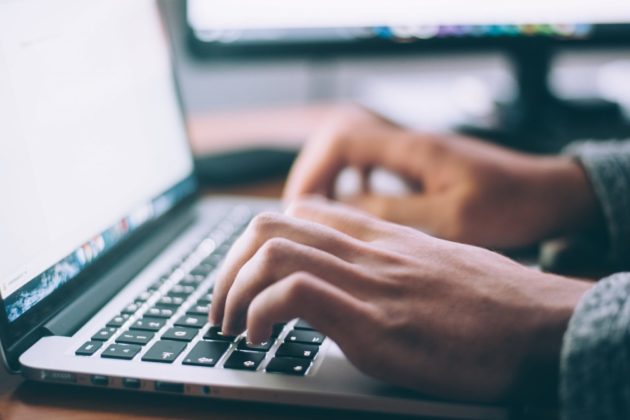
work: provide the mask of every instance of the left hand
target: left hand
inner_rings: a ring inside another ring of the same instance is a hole
[[[388,382],[438,396],[470,400],[493,401],[506,397],[525,385],[528,373],[537,377],[537,387],[545,376],[553,380],[556,376],[562,336],[575,306],[582,295],[590,286],[585,283],[535,271],[491,251],[434,238],[409,228],[382,221],[357,210],[320,201],[296,202],[285,214],[264,214],[255,218],[241,238],[235,243],[218,275],[210,321],[222,325],[226,334],[237,335],[246,329],[250,342],[260,342],[269,337],[273,324],[301,317],[337,343],[351,362],[364,372]]]

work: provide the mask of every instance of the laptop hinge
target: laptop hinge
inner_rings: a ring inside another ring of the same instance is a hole
[[[195,216],[194,205],[189,207],[178,214],[142,241],[121,259],[117,260],[115,265],[99,277],[91,287],[70,303],[43,326],[47,334],[62,336],[71,336],[77,331],[106,304],[145,267],[152,261],[187,227],[191,224]]]

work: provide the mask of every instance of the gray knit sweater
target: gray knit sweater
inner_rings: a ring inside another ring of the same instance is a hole
[[[630,272],[616,274],[602,280],[584,295],[574,313],[564,337],[561,359],[560,376],[560,395],[563,419],[595,419],[599,420],[618,419],[630,419]],[[608,231],[611,261],[627,266],[630,261],[630,141],[626,142],[582,143],[572,145],[568,151],[577,158],[585,169],[603,211]]]

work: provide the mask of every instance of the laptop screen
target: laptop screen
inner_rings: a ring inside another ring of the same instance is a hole
[[[154,0],[0,0],[0,295],[8,320],[13,322],[63,285],[69,282],[139,227],[166,212],[196,188],[191,177],[193,166],[173,78],[166,36]]]

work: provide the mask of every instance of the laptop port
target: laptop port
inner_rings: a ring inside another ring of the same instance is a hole
[[[93,385],[102,386],[106,386],[109,384],[109,380],[107,376],[97,375],[92,375],[91,380],[91,381]]]
[[[156,383],[155,381],[155,390],[158,391],[176,393],[183,393],[184,389],[184,388],[183,384],[157,381]]]
[[[141,386],[141,382],[139,379],[131,378],[124,378],[123,381],[123,387],[130,389],[139,389]]]

